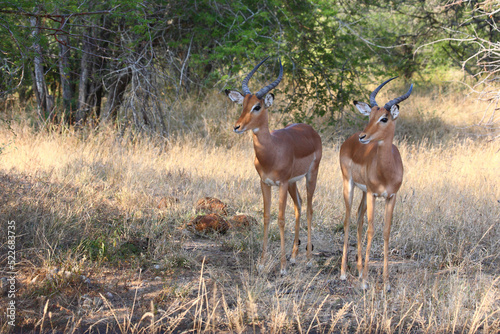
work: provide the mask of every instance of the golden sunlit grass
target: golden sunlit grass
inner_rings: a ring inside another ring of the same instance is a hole
[[[279,276],[276,190],[273,194],[270,256],[263,273],[259,274],[255,267],[262,245],[262,225],[224,235],[201,236],[185,231],[184,224],[197,214],[194,209],[197,199],[207,196],[219,198],[237,211],[261,219],[262,203],[258,177],[253,166],[253,150],[250,134],[236,135],[230,131],[240,109],[229,104],[222,95],[208,98],[202,108],[193,101],[178,107],[191,113],[171,121],[172,126],[185,125],[181,133],[167,140],[107,130],[79,130],[35,131],[22,120],[0,126],[0,204],[2,227],[7,220],[16,220],[18,264],[17,324],[27,329],[76,331],[80,328],[103,332],[229,331],[234,332],[316,332],[325,333],[354,332],[420,333],[476,332],[493,333],[500,331],[500,143],[487,140],[484,130],[465,128],[481,117],[479,103],[440,87],[424,88],[402,104],[396,143],[403,158],[405,174],[395,210],[390,245],[390,278],[393,291],[385,294],[382,287],[382,203],[378,201],[369,290],[361,291],[355,268],[355,228],[351,228],[348,281],[338,280],[343,235],[342,222],[344,212],[338,156],[339,146],[353,128],[322,133],[324,150],[314,202],[313,240],[315,265],[308,269],[303,245],[297,263],[284,278]],[[287,210],[287,253],[291,252],[293,211],[290,200]],[[380,102],[404,90],[405,86],[380,93]],[[11,330],[3,317],[0,321],[2,331]],[[163,198],[175,199],[165,206],[157,207]],[[301,238],[305,241],[306,229],[301,230]],[[299,188],[305,197],[303,180]],[[355,207],[361,197],[356,192]],[[272,124],[280,123],[274,114]]]

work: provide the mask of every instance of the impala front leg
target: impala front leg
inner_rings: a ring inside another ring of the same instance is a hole
[[[348,180],[349,179],[344,179],[343,184],[343,194],[346,212],[344,222],[344,239],[343,252],[341,266],[341,274],[340,279],[344,281],[347,277],[346,274],[347,260],[348,246],[348,242],[350,219],[351,207],[353,195],[353,186],[352,181]]]
[[[362,246],[363,244],[362,239],[363,225],[364,215],[366,211],[367,207],[366,200],[366,192],[363,191],[363,195],[358,209],[357,224],[357,250],[358,248],[357,257],[357,265],[358,273],[361,277],[362,273]]]
[[[367,208],[367,221],[368,225],[367,232],[367,244],[366,249],[365,262],[363,272],[361,276],[362,280],[362,288],[367,290],[368,286],[367,282],[368,278],[368,270],[370,250],[374,233],[374,225],[373,221],[374,217],[375,202],[375,198],[371,192],[368,191],[366,200]]]
[[[281,274],[284,275],[286,274],[286,262],[285,239],[285,214],[287,197],[288,189],[288,182],[282,182],[279,187],[279,206],[278,223],[280,231],[281,249]]]
[[[396,198],[395,194],[390,198],[386,199],[385,212],[385,222],[383,235],[384,239],[384,255],[383,276],[383,280],[386,291],[390,291],[391,287],[388,278],[389,275],[388,270],[388,258],[389,240],[391,228],[393,211],[395,206]]]
[[[269,225],[270,219],[271,194],[271,186],[268,185],[261,181],[261,187],[263,198],[263,203],[264,211],[263,216],[264,228],[263,243],[263,247],[261,259],[258,268],[260,272],[262,272],[266,258],[268,238]]]

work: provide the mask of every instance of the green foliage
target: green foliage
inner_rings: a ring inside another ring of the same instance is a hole
[[[88,257],[92,261],[102,261],[106,259],[109,255],[109,249],[108,240],[104,236],[100,236],[94,239],[84,239],[76,249],[80,251]]]
[[[86,99],[98,120],[106,96],[112,101],[117,99],[109,93],[118,91],[118,99],[127,98],[127,111],[122,112],[126,122],[132,119],[137,127],[152,127],[151,122],[163,118],[165,100],[178,100],[183,94],[204,93],[213,89],[239,88],[242,77],[260,60],[269,55],[273,57],[256,74],[252,85],[268,82],[276,77],[278,72],[278,57],[282,59],[285,70],[285,81],[275,90],[282,95],[283,106],[277,111],[289,115],[284,121],[310,122],[318,116],[328,124],[336,124],[352,99],[363,99],[367,93],[366,84],[375,78],[399,75],[408,81],[421,72],[454,65],[463,65],[480,47],[474,43],[463,43],[460,38],[475,35],[491,43],[497,43],[500,38],[495,24],[500,18],[500,12],[491,10],[488,17],[488,2],[475,1],[451,4],[447,1],[379,1],[374,3],[362,0],[349,2],[318,0],[295,1],[273,0],[180,0],[166,1],[114,0],[105,2],[76,0],[62,1],[51,0],[39,1],[12,0],[1,2],[3,15],[0,19],[0,99],[17,92],[20,99],[32,97],[34,88],[32,75],[36,53],[35,45],[39,46],[49,92],[57,105],[64,105],[68,114],[62,119],[71,122],[74,118],[73,111],[81,109],[80,102]],[[63,67],[70,77],[71,101],[62,97],[61,74]],[[63,45],[70,49],[64,56],[69,60],[67,65],[61,66],[61,49]],[[484,70],[473,64],[464,64],[470,74]],[[45,117],[56,119],[57,111],[45,110]],[[90,70],[90,75],[80,83],[84,70]],[[123,87],[115,87],[121,77],[124,81]],[[156,109],[158,114],[148,114],[147,110]],[[119,103],[108,108],[121,107]],[[444,41],[429,44],[440,39]]]

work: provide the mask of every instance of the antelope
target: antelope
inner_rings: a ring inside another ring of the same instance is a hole
[[[264,230],[262,254],[258,268],[261,272],[266,257],[270,219],[271,187],[275,186],[279,187],[279,206],[278,223],[280,232],[281,250],[281,274],[286,275],[285,238],[285,212],[288,192],[293,200],[295,212],[295,235],[290,262],[294,265],[298,253],[301,210],[302,202],[296,182],[305,177],[307,193],[307,254],[308,264],[311,265],[312,248],[311,241],[311,226],[313,213],[312,204],[313,196],[316,186],[319,165],[322,155],[322,145],[321,138],[313,128],[306,124],[292,124],[282,129],[270,131],[268,121],[268,108],[272,106],[275,96],[269,92],[279,84],[283,77],[283,67],[280,59],[280,72],[277,79],[254,94],[248,89],[248,81],[257,70],[269,57],[257,64],[242,82],[242,93],[235,90],[224,90],[230,100],[243,106],[243,110],[234,127],[234,132],[241,134],[247,131],[252,131],[255,156],[254,165],[260,177],[260,184],[262,192],[264,212],[263,214]]]
[[[340,162],[343,179],[343,194],[346,211],[344,223],[344,240],[340,279],[346,280],[347,249],[351,208],[354,188],[355,186],[362,190],[363,194],[358,210],[357,225],[357,267],[360,279],[362,279],[362,288],[367,289],[369,255],[374,233],[373,223],[375,203],[377,197],[385,198],[385,222],[383,234],[384,244],[383,280],[386,290],[390,291],[390,285],[388,279],[388,249],[392,218],[396,200],[396,195],[402,183],[403,177],[403,163],[398,149],[393,143],[395,125],[399,112],[398,104],[409,97],[413,88],[413,83],[407,93],[386,103],[383,108],[379,107],[375,99],[378,92],[385,84],[396,78],[391,78],[379,85],[370,95],[370,105],[363,102],[354,101],[354,104],[363,115],[369,116],[369,123],[362,132],[355,133],[344,142],[340,149]],[[368,220],[366,253],[364,267],[362,265],[362,235],[363,221],[365,212]]]

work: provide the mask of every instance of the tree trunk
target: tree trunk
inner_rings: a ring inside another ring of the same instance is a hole
[[[90,64],[90,54],[92,50],[90,39],[90,28],[89,31],[89,36],[84,37],[82,54],[81,63],[81,71],[79,83],[79,89],[78,104],[77,111],[75,115],[75,122],[78,123],[84,122],[89,112],[89,105],[87,104],[88,96],[89,74],[91,65]]]
[[[94,85],[95,89],[94,98],[94,109],[96,119],[99,119],[101,114],[101,106],[103,90],[103,85],[99,81],[99,85]]]
[[[116,80],[112,83],[108,94],[106,106],[103,113],[101,118],[101,122],[116,121],[117,112],[123,100],[123,96],[132,76],[132,73],[130,69],[127,69],[126,71],[119,74]]]
[[[80,63],[80,74],[78,96],[78,106],[75,118],[77,122],[83,122],[89,117],[95,116],[96,120],[100,118],[101,110],[101,105],[103,93],[103,86],[101,74],[106,69],[106,59],[99,57],[99,49],[106,49],[107,42],[101,43],[96,36],[96,28],[91,26],[88,30],[83,42],[82,49],[82,57]]]
[[[33,47],[35,54],[33,61],[34,61],[34,70],[33,74],[34,78],[34,88],[39,112],[39,116],[44,119],[48,116],[48,112],[52,111],[53,105],[49,96],[47,87],[44,75],[44,71],[42,53],[42,48],[38,42],[38,38],[40,33],[40,17],[30,17],[30,23],[33,30],[32,35],[34,40]]]
[[[70,49],[68,43],[68,38],[65,34],[58,37],[60,42],[59,45],[60,49],[59,64],[59,68],[61,79],[62,94],[64,111],[68,117],[71,117],[71,109],[72,97],[73,95],[70,80],[70,64],[69,60],[70,54]]]

